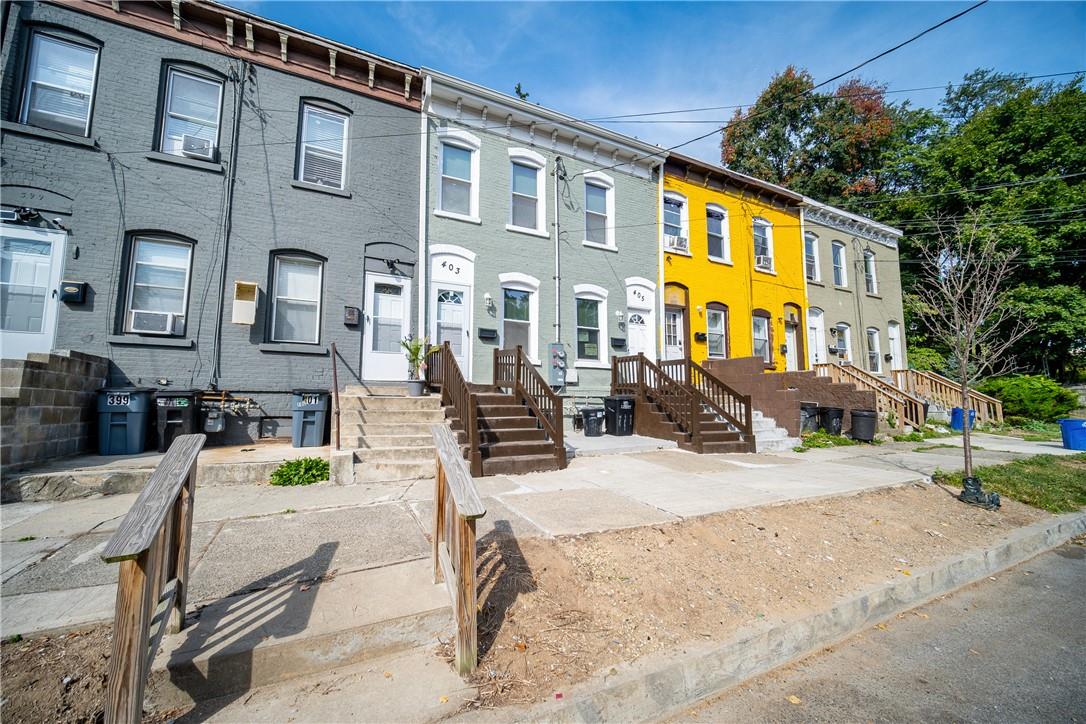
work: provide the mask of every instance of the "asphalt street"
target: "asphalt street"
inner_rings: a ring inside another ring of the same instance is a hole
[[[763,676],[676,716],[674,721],[757,722],[1086,722],[1086,624],[1083,617],[1086,598],[1086,547],[1071,543],[963,590],[929,603],[802,661]]]

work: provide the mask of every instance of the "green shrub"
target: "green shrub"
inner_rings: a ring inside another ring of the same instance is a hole
[[[328,461],[320,458],[312,457],[306,457],[283,462],[272,474],[270,484],[280,486],[288,486],[307,485],[329,479],[330,469]]]
[[[911,347],[908,351],[908,359],[909,365],[912,369],[942,373],[945,369],[946,365],[946,361],[943,355],[931,348],[921,347]]]
[[[1044,421],[1050,421],[1067,414],[1077,406],[1078,399],[1075,393],[1062,387],[1052,379],[1041,375],[1014,375],[987,380],[978,386],[979,391],[1002,401],[1005,415]]]
[[[833,435],[820,430],[816,432],[802,434],[802,445],[803,449],[826,448],[840,446],[848,446],[860,444],[858,442],[842,435]]]

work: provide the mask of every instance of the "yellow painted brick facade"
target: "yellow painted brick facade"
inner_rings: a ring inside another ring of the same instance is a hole
[[[794,202],[731,183],[708,167],[709,183],[705,182],[706,167],[686,167],[680,176],[671,166],[664,177],[664,194],[677,193],[683,197],[687,208],[684,220],[689,241],[689,256],[669,249],[665,243],[663,274],[665,285],[665,304],[680,303],[684,286],[688,294],[686,348],[693,360],[700,362],[709,357],[707,340],[707,310],[712,302],[727,306],[727,357],[753,356],[753,316],[756,310],[768,312],[771,333],[772,369],[783,371],[786,367],[786,354],[781,350],[786,338],[786,322],[794,323],[795,363],[798,369],[808,368],[805,341],[806,304],[803,247],[799,208]],[[709,204],[725,209],[731,264],[710,259],[706,223],[706,211]],[[753,227],[756,218],[770,222],[774,269],[770,273],[755,268]]]

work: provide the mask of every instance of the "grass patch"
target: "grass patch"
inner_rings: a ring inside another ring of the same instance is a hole
[[[20,537],[17,541],[18,542],[27,542],[31,541],[36,540],[36,536],[31,535],[27,535],[27,536]]]
[[[3,639],[3,644],[12,644],[17,643],[22,641],[23,639],[22,635],[16,634]]]
[[[270,484],[278,486],[291,486],[308,485],[329,479],[330,471],[329,462],[321,458],[311,457],[306,457],[283,462],[272,474]]]
[[[1047,422],[1025,418],[1008,416],[1003,425],[988,426],[977,430],[989,434],[1016,437],[1029,442],[1048,442],[1061,440],[1061,434],[1058,422]]]
[[[842,435],[832,435],[823,431],[818,431],[811,433],[806,433],[802,435],[802,445],[792,448],[798,452],[804,452],[809,449],[826,448],[841,446],[851,446],[861,444],[858,442]]]
[[[894,435],[892,439],[896,442],[923,442],[930,439],[934,439],[952,437],[955,433],[944,428],[937,428],[930,425],[921,430],[915,430],[909,433],[898,435]]]
[[[1041,455],[1001,465],[979,467],[974,470],[974,475],[979,478],[985,489],[997,492],[1002,496],[1054,513],[1070,512],[1086,506],[1086,454],[1070,456]],[[962,486],[962,473],[937,472],[934,477],[938,482],[957,487]]]

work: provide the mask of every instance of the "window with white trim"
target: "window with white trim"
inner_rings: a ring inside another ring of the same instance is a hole
[[[159,150],[164,153],[188,156],[210,160],[215,158],[217,152],[223,85],[221,81],[169,67],[167,71],[161,133]]]
[[[602,360],[601,347],[601,338],[600,309],[602,304],[600,300],[580,297],[576,299],[577,333],[577,360]]]
[[[275,254],[272,293],[272,313],[271,338],[273,342],[306,343],[319,343],[323,264],[319,260],[309,257],[286,254]]]
[[[440,208],[445,211],[467,216],[471,214],[472,175],[471,171],[473,151],[445,142],[442,146],[442,158]]]
[[[818,255],[818,238],[815,234],[809,233],[804,234],[805,263],[806,279],[817,282],[821,281],[820,261]]]
[[[727,333],[728,313],[725,305],[711,301],[706,307],[707,347],[709,358],[727,358]]]
[[[835,346],[838,351],[839,357],[845,360],[851,360],[851,331],[850,326],[846,323],[840,322],[835,326],[836,332]]]
[[[590,172],[585,174],[585,243],[592,245],[615,248],[615,222],[614,179],[607,175],[599,172]]]
[[[881,346],[879,332],[878,328],[870,328],[866,329],[868,365],[868,370],[873,373],[881,375],[882,367]]]
[[[88,136],[96,80],[99,49],[36,31],[32,36],[20,121],[25,124],[80,136]]]
[[[727,214],[724,208],[715,204],[708,204],[706,208],[706,226],[708,257],[714,260],[726,262],[731,262],[730,244],[727,221]]]
[[[878,293],[878,287],[876,267],[877,263],[876,257],[873,251],[864,251],[865,282],[867,294],[875,295]]]
[[[510,216],[510,224],[515,227],[534,230],[538,229],[537,221],[539,200],[538,196],[539,186],[537,182],[538,174],[538,169],[514,161],[511,165],[512,181]]]
[[[345,189],[347,154],[348,115],[305,104],[303,108],[299,147],[298,180],[339,189]]]
[[[143,237],[133,239],[125,319],[125,332],[171,335],[184,335],[193,245],[187,242]]]
[[[765,364],[772,364],[773,360],[771,329],[770,325],[771,321],[770,315],[765,310],[755,310],[752,317],[753,356],[762,358]]]
[[[510,272],[498,274],[502,292],[499,322],[501,326],[500,346],[504,349],[510,349],[520,345],[530,360],[538,364],[538,301],[539,279],[519,272]]]
[[[766,271],[772,271],[774,267],[773,249],[772,226],[770,222],[761,218],[754,218],[752,228],[754,244],[755,268]]]
[[[837,241],[833,241],[831,247],[831,251],[833,270],[833,281],[835,286],[844,287],[848,287],[848,279],[846,261],[846,252],[844,243]]]
[[[688,214],[686,197],[674,192],[665,192],[663,202],[663,223],[664,249],[689,254]]]

